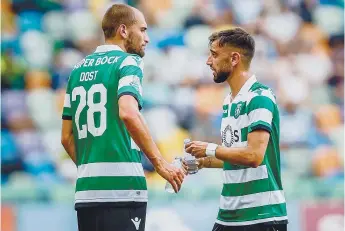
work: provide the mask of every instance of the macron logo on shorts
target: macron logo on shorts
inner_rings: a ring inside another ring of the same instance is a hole
[[[131,220],[135,226],[137,231],[138,229],[139,231],[140,222],[141,224],[141,219],[140,219],[137,217],[133,218],[135,219],[131,219]]]

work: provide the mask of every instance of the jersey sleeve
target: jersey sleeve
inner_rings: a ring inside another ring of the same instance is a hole
[[[118,100],[121,96],[126,95],[130,95],[132,96],[138,101],[139,109],[141,109],[143,105],[142,92],[143,66],[144,66],[143,60],[138,56],[127,56],[122,62],[119,68],[120,78],[119,76],[118,91]]]
[[[71,83],[70,78],[69,78],[68,82],[64,99],[64,103],[62,117],[63,120],[72,120],[71,102],[71,86],[70,88]]]
[[[255,130],[262,129],[267,131],[271,133],[272,129],[272,123],[273,115],[275,108],[275,98],[271,92],[271,91],[267,90],[263,91],[259,90],[261,91],[255,92],[253,93],[247,107],[247,114],[249,119],[249,123],[248,130],[249,133]]]

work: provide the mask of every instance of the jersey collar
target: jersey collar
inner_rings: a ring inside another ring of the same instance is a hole
[[[117,45],[101,45],[97,47],[95,51],[95,53],[100,52],[116,51],[124,51]]]
[[[256,76],[254,75],[252,75],[245,83],[240,90],[238,94],[239,95],[241,95],[247,93],[254,83],[257,82]]]

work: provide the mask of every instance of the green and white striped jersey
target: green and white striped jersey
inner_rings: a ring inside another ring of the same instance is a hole
[[[142,105],[142,94],[143,60],[138,56],[123,52],[117,45],[104,45],[98,47],[95,52],[87,56],[75,66],[70,76],[67,87],[63,112],[63,119],[71,119],[73,123],[73,132],[76,148],[78,175],[76,185],[75,200],[76,206],[81,203],[102,202],[126,202],[130,201],[143,202],[147,201],[147,186],[143,168],[141,162],[141,152],[130,136],[123,122],[119,117],[118,100],[120,96],[128,94],[136,98],[141,109]]]
[[[243,147],[247,146],[247,137],[249,133],[257,129],[262,129],[266,130],[270,133],[270,137],[263,162],[259,167],[255,168],[231,164],[224,161],[223,176],[223,188],[220,200],[220,208],[216,222],[223,225],[230,226],[238,226],[249,225],[274,221],[283,221],[287,220],[286,204],[281,180],[280,165],[279,134],[279,114],[275,98],[271,90],[257,81],[255,76],[252,76],[241,89],[237,96],[231,101],[231,94],[226,97],[223,106],[223,115],[221,129],[222,145],[228,147]]]

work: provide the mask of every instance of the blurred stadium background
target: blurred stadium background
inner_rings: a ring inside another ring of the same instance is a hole
[[[166,159],[171,160],[182,153],[184,138],[218,142],[223,98],[228,91],[227,86],[213,84],[212,75],[205,64],[208,53],[207,38],[213,31],[238,25],[249,30],[256,38],[256,55],[252,65],[252,70],[260,80],[273,88],[277,95],[281,114],[281,151],[283,183],[288,203],[289,231],[344,231],[344,22],[344,0],[157,0],[131,0],[125,1],[89,0],[1,0],[1,139],[1,227],[3,231],[77,231],[76,216],[73,205],[76,170],[60,143],[61,113],[66,83],[71,68],[85,55],[92,52],[103,40],[100,21],[107,7],[116,2],[128,3],[141,9],[146,16],[151,40],[145,56],[144,115],[157,143]],[[221,175],[219,170],[203,170],[198,174],[187,178],[179,195],[170,195],[164,191],[164,181],[154,173],[151,164],[143,157],[143,162],[149,182],[149,208],[146,231],[210,231],[216,216],[221,185]]]

